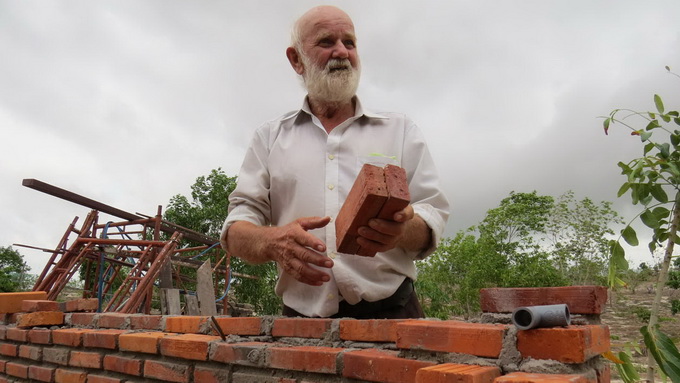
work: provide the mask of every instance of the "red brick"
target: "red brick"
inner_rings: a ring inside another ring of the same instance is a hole
[[[600,325],[589,325],[587,326],[572,326],[565,328],[541,328],[517,332],[517,347],[523,358],[546,359],[556,360],[565,363],[582,363],[610,349],[610,336],[608,326]]]
[[[47,293],[43,291],[34,291],[32,292],[24,292],[4,293],[0,293],[0,313],[13,313],[22,312],[22,302],[25,300],[47,300]]]
[[[66,328],[64,329],[57,329],[52,331],[52,343],[57,344],[64,345],[74,347],[80,347],[82,344],[83,334],[87,332],[96,331],[91,329]]]
[[[383,206],[377,218],[393,220],[395,214],[407,207],[410,203],[410,196],[406,171],[400,167],[392,165],[387,165],[384,169],[385,182],[388,193],[388,199]]]
[[[19,342],[24,342],[24,343],[28,341],[28,334],[29,330],[16,328],[17,327],[8,327],[6,330],[6,339],[11,340],[13,340]]]
[[[194,382],[207,383],[214,383],[231,382],[229,375],[229,371],[224,368],[213,368],[198,366],[196,366],[194,370],[193,379]]]
[[[120,335],[119,340],[119,347],[120,351],[129,351],[156,354],[159,352],[159,340],[164,337],[168,336],[173,334],[159,332],[145,332],[141,333],[128,333]]]
[[[366,349],[357,351],[348,351],[343,354],[343,360],[344,364],[342,375],[348,378],[377,382],[394,383],[411,383],[415,382],[417,371],[421,368],[428,367],[436,364],[431,362],[407,359],[397,357],[397,352],[384,350],[372,349]]]
[[[71,370],[67,369],[57,368],[55,371],[55,383],[85,383],[87,380],[87,373],[83,371]]]
[[[60,325],[64,324],[64,313],[60,311],[39,311],[35,312],[22,314],[18,317],[17,327],[24,327],[47,326]]]
[[[166,317],[165,328],[165,332],[182,333],[202,333],[208,324],[209,317],[205,316],[172,316],[170,317]]]
[[[0,373],[4,373],[5,371],[7,361],[3,359],[0,359]]]
[[[23,312],[49,311],[61,311],[59,308],[59,303],[55,301],[47,300],[24,300],[21,307]]]
[[[69,362],[69,366],[76,367],[92,368],[101,369],[102,363],[102,355],[96,352],[75,351],[71,351],[70,356]]]
[[[134,315],[130,317],[130,328],[134,330],[142,329],[153,330],[159,330],[161,327],[161,323],[162,315]]]
[[[116,349],[118,346],[118,337],[128,331],[126,330],[106,329],[108,330],[95,330],[88,332],[83,333],[83,347],[91,347],[111,349]]]
[[[435,366],[427,367],[419,369],[416,374],[416,383],[445,383],[449,382],[464,383],[489,383],[502,374],[498,367],[472,365],[450,364],[441,364]]]
[[[253,372],[247,372],[235,371],[232,375],[231,383],[298,383],[298,380],[294,378],[287,378],[271,376],[266,374]],[[316,383],[320,382],[317,380],[312,382],[308,381],[303,381],[299,383]]]
[[[347,196],[347,197],[336,218],[336,244],[338,252],[349,254],[355,254],[361,249],[356,242],[358,235],[358,228],[362,226],[367,226],[370,219],[377,217],[388,196],[383,169],[374,165],[364,164]]]
[[[103,362],[103,368],[106,370],[117,372],[129,375],[141,376],[142,361],[134,358],[120,356],[114,355],[105,355]]]
[[[340,339],[345,340],[372,342],[396,342],[397,338],[397,324],[405,321],[404,319],[386,320],[388,319],[372,320],[360,320],[348,319],[339,321],[340,335]]]
[[[334,374],[338,371],[336,362],[338,355],[345,350],[340,348],[305,346],[298,347],[271,347],[268,349],[269,359],[269,366],[274,368],[310,372]]]
[[[31,329],[28,333],[28,342],[36,344],[51,344],[51,335],[52,331],[48,329]]]
[[[35,380],[45,382],[54,382],[54,373],[56,368],[52,367],[41,366],[31,365],[28,371],[28,379]]]
[[[332,319],[300,318],[279,318],[274,321],[272,332],[272,336],[277,337],[293,337],[308,338],[323,339],[330,328],[332,323]]]
[[[124,381],[121,379],[99,375],[89,374],[88,374],[87,379],[87,383],[121,383]]]
[[[6,332],[7,326],[3,324],[0,324],[0,340],[5,340],[6,338]],[[0,315],[4,315],[5,314],[0,314]]]
[[[188,382],[190,377],[190,370],[188,365],[169,362],[164,362],[149,360],[144,361],[144,377],[173,382]]]
[[[503,339],[507,326],[501,325],[468,323],[456,321],[440,321],[414,320],[397,324],[397,347],[401,348],[420,349],[424,350],[462,353],[479,356],[497,358],[501,353]]]
[[[262,327],[262,318],[258,317],[215,317],[216,320],[222,331],[225,335],[240,335],[244,336],[249,335],[259,335],[263,334]]]
[[[104,328],[121,329],[129,327],[129,319],[132,314],[118,313],[104,313],[99,315],[98,320],[98,328]]]
[[[566,383],[588,383],[588,380],[584,376],[580,375],[554,374],[543,374],[533,373],[516,372],[501,376],[495,379],[493,383],[541,383],[545,382]]]
[[[29,359],[36,361],[40,361],[42,358],[42,347],[33,346],[25,345],[20,345],[19,348],[18,356],[22,358]]]
[[[165,356],[172,356],[186,359],[199,360],[207,360],[209,350],[210,342],[215,341],[220,339],[221,337],[197,334],[183,334],[181,335],[164,337],[160,339],[160,353]]]
[[[8,375],[24,379],[28,379],[28,365],[21,364],[12,362],[7,362],[5,368],[5,373]]]
[[[43,361],[46,362],[63,365],[68,365],[69,350],[68,348],[56,347],[47,347],[43,349]]]
[[[15,357],[18,355],[18,346],[14,344],[8,343],[0,343],[0,355]]]
[[[232,364],[246,365],[253,366],[257,364],[252,361],[249,356],[257,355],[263,353],[270,344],[266,343],[258,342],[228,343],[222,342],[214,343],[210,354],[210,360],[220,362]]]
[[[95,313],[71,313],[70,316],[70,324],[74,326],[90,327],[94,325],[97,318],[99,314]]]
[[[568,286],[562,287],[520,288],[493,288],[481,289],[480,298],[482,312],[513,312],[515,308],[526,306],[562,304],[567,304],[571,313],[576,314],[601,314],[607,301],[607,288],[600,286]]]
[[[596,367],[596,371],[597,383],[610,383],[611,381],[611,365],[609,364],[604,364],[597,368]]]
[[[97,311],[98,305],[98,298],[82,298],[80,299],[70,300],[62,303],[61,307],[62,311],[67,312]]]

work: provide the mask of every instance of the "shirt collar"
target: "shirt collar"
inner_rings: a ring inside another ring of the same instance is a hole
[[[364,108],[358,96],[355,96],[356,103],[354,119],[357,119],[363,116],[368,118],[383,119],[388,119],[389,117],[369,110]],[[298,116],[301,112],[305,112],[307,114],[311,116],[312,114],[311,109],[308,102],[308,98],[305,96],[302,107],[298,110],[281,120],[286,120],[294,118]]]

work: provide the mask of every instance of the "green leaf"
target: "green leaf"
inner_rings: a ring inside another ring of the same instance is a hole
[[[637,238],[635,230],[630,226],[626,226],[622,231],[621,234],[624,239],[629,245],[634,246],[638,246],[639,244],[638,238]]]
[[[617,197],[620,197],[627,192],[630,188],[630,183],[626,182],[620,188],[617,194]]]
[[[662,203],[667,203],[668,201],[668,197],[662,186],[659,184],[655,184],[651,187],[650,191],[653,197],[658,201]]]
[[[644,142],[648,140],[652,136],[652,132],[641,132],[640,135],[641,141]]]
[[[640,216],[641,221],[647,226],[654,229],[659,227],[659,221],[653,213],[649,210],[645,210]]]
[[[654,119],[653,120],[649,122],[645,129],[647,131],[653,130],[654,129],[660,127],[658,120]]]
[[[662,220],[670,215],[670,210],[666,208],[662,207],[655,207],[652,212],[656,218],[657,217],[660,220]]]
[[[662,372],[669,377],[672,382],[676,383],[680,383],[680,353],[669,337],[659,330],[658,326],[651,329],[644,325],[640,330],[643,335],[645,344],[659,366]]]
[[[611,116],[610,118],[606,118],[603,123],[604,131],[607,136],[609,128],[611,121]]]
[[[610,262],[616,269],[621,270],[628,270],[628,263],[625,257],[625,251],[619,242],[612,240],[610,244],[611,255]]]
[[[662,143],[664,144],[657,145],[657,146],[660,151],[660,156],[665,159],[667,159],[670,155],[670,144],[668,143]]]
[[[660,96],[655,94],[654,97],[654,102],[659,113],[663,113],[664,111],[664,106],[662,100]]]
[[[644,152],[643,154],[645,155],[655,147],[654,143],[652,143],[650,142],[644,146]]]
[[[621,366],[617,365],[617,369],[620,373],[622,375],[622,379],[627,383],[640,381],[640,377],[636,370],[631,358],[626,352],[619,352],[619,358],[624,362],[620,365]]]
[[[676,125],[680,125],[680,118],[674,118],[674,123],[675,121]]]
[[[675,133],[670,135],[671,144],[674,146],[678,146],[679,143],[680,145],[680,136],[677,136],[679,135]]]

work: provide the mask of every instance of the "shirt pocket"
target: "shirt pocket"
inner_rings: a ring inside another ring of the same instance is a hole
[[[357,175],[364,164],[369,164],[383,168],[387,165],[392,165],[399,166],[399,162],[397,160],[396,156],[374,155],[370,156],[358,156],[356,165],[357,171]]]

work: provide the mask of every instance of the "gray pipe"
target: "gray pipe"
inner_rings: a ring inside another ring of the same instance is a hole
[[[555,305],[531,306],[516,308],[512,314],[512,322],[519,330],[527,330],[540,327],[545,327],[568,326],[570,323],[570,313],[567,304],[557,304]]]

